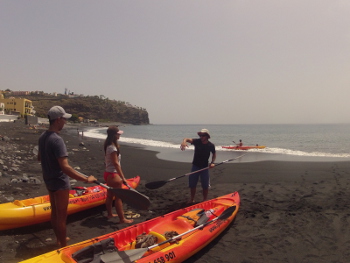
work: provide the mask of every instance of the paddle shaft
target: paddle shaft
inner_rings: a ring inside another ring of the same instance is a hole
[[[132,206],[137,209],[147,210],[150,205],[150,202],[149,197],[139,192],[126,183],[126,186],[130,189],[114,188],[113,188],[96,180],[93,182],[107,189],[108,190],[113,192],[126,203],[131,206]],[[80,174],[86,177],[88,177],[86,175],[77,171]]]
[[[173,237],[160,243],[148,247],[148,250],[167,243],[173,240],[175,240],[198,229],[205,227],[205,226],[214,222],[220,219],[225,219],[232,215],[236,208],[236,206],[232,206],[232,207],[227,208],[221,215],[211,220],[196,227],[183,233]]]
[[[210,169],[209,165],[208,167],[203,168],[195,171],[193,172],[187,173],[178,177],[172,178],[167,180],[167,182],[169,182],[180,178],[194,174],[205,170]]]
[[[185,174],[178,177],[172,178],[166,181],[168,181],[168,182],[172,181],[176,179],[182,178],[182,177],[191,175],[205,170],[210,169],[210,166],[204,168]],[[242,157],[247,153],[243,154],[235,158],[226,160],[219,163],[215,163],[215,166],[214,167],[218,166],[227,162],[229,162],[237,159]]]
[[[169,179],[165,181],[158,181],[146,183],[146,188],[152,189],[156,189],[161,187],[167,183],[177,179],[181,178],[185,176],[191,175],[205,170],[210,169],[210,166],[203,168],[180,176]],[[219,163],[216,163],[214,167],[215,167],[224,163],[232,161],[237,159],[243,157],[246,153],[235,158],[226,160]]]
[[[107,189],[108,190],[112,190],[112,191],[116,190],[117,194],[120,189],[121,188],[113,188],[96,180],[95,179],[94,183],[103,187]],[[131,187],[130,185],[126,183],[125,185],[129,188],[129,190],[133,189],[135,192],[136,190],[132,188]],[[77,173],[79,173],[87,177],[89,177],[79,172]]]

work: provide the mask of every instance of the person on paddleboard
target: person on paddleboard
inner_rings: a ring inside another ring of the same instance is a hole
[[[124,133],[116,126],[110,126],[107,130],[107,137],[104,143],[105,161],[105,166],[104,179],[107,185],[113,188],[117,188],[121,189],[123,183],[127,185],[125,177],[121,168],[120,161],[121,157],[120,150],[118,142],[120,135]],[[134,221],[131,219],[126,219],[124,214],[122,200],[112,191],[108,189],[106,201],[107,217],[110,218],[114,217],[118,215],[119,219],[119,223],[131,223]],[[112,208],[113,200],[115,200],[115,207],[117,215],[112,213]]]
[[[59,135],[66,122],[72,115],[65,112],[65,110],[60,106],[54,106],[48,111],[49,125],[49,129],[40,135],[39,142],[38,161],[41,162],[44,182],[49,193],[51,208],[51,223],[57,239],[57,244],[61,247],[65,247],[67,244],[66,227],[67,211],[69,198],[70,184],[69,177],[81,181],[88,183],[92,183],[97,180],[93,175],[86,177],[71,167],[68,162],[68,154],[66,146],[63,140]]]
[[[180,147],[182,151],[188,147],[187,143],[191,143],[195,147],[194,154],[192,164],[192,168],[191,172],[197,171],[206,167],[211,168],[215,166],[214,161],[215,163],[216,155],[215,145],[209,141],[210,135],[208,129],[202,129],[199,133],[198,131],[199,138],[194,139],[188,138],[184,138],[182,143]],[[203,192],[203,201],[206,201],[207,199],[210,183],[209,169],[205,169],[205,170],[189,175],[189,185],[191,198],[189,203],[194,203],[195,200],[196,188],[199,178],[200,178],[202,188]],[[212,155],[211,163],[209,165],[209,159],[211,153]]]

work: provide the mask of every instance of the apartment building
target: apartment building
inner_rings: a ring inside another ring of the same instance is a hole
[[[1,96],[0,99],[0,103],[4,103],[4,110],[5,114],[10,114],[22,116],[22,117],[26,115],[33,115],[33,108],[32,101],[28,100],[29,99],[11,97],[6,99]]]

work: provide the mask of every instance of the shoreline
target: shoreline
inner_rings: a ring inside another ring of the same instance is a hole
[[[229,159],[235,158],[241,155],[246,154],[244,157],[240,158],[239,162],[250,162],[273,161],[304,162],[344,162],[350,161],[350,157],[330,156],[316,156],[301,155],[279,152],[266,152],[263,150],[222,150],[220,146],[217,146],[217,154],[221,159],[216,161],[220,162]],[[119,145],[127,145],[133,147],[139,147],[143,149],[157,152],[157,156],[159,159],[178,162],[191,162],[193,155],[193,149],[192,147],[184,151],[180,151],[179,142],[178,146],[172,144],[170,148],[167,144],[165,147],[161,146],[148,145],[123,141],[123,137],[122,137]],[[110,125],[122,125],[118,123],[105,123],[96,127],[97,126],[82,124],[69,124],[72,126],[69,128],[75,132],[76,127],[79,127],[85,131],[85,135],[89,134],[89,130],[97,128],[106,127]],[[102,135],[101,138],[93,137],[85,137],[98,140],[105,140]]]
[[[238,262],[347,262],[350,258],[350,232],[348,216],[349,212],[350,161],[312,162],[267,161],[257,162],[236,162],[226,163],[210,170],[211,184],[208,198],[211,199],[237,190],[241,197],[241,207],[233,224],[219,238],[185,262],[232,262],[233,257]],[[186,178],[175,180],[156,190],[150,190],[143,187],[147,182],[170,179],[191,172],[192,152],[186,162],[169,161],[158,158],[159,153],[145,148],[122,144],[121,149],[123,170],[127,178],[140,175],[141,181],[138,191],[150,197],[151,203],[150,211],[133,210],[142,216],[134,220],[134,224],[171,212],[185,206],[189,196],[189,191]],[[0,123],[1,134],[13,138],[8,142],[0,141],[0,158],[7,164],[7,158],[21,157],[18,164],[20,171],[2,171],[0,190],[1,203],[4,196],[16,199],[23,199],[46,194],[46,190],[44,184],[10,183],[11,179],[28,175],[41,179],[41,168],[31,152],[44,128],[35,131],[22,123]],[[0,261],[12,263],[33,257],[55,249],[55,238],[49,222],[37,225],[4,231],[0,231]],[[69,154],[69,164],[73,167],[79,167],[83,173],[95,175],[103,183],[103,140],[85,137],[81,140],[73,130],[64,129],[61,134],[66,143]],[[126,224],[117,225],[118,218],[106,219],[105,207],[101,206],[68,216],[67,232],[72,244],[126,227]],[[201,188],[198,184],[196,200],[201,201]],[[79,181],[76,185],[86,186]],[[220,156],[217,162],[223,161]],[[85,146],[79,146],[82,141]],[[179,154],[185,153],[178,150]]]

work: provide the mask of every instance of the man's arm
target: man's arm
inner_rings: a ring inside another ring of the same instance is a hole
[[[216,159],[216,152],[212,154],[212,160],[210,164],[210,168],[214,167],[215,165],[215,163],[214,163]]]
[[[189,138],[184,138],[180,146],[180,148],[183,152],[186,148],[187,147],[189,146],[187,144],[188,142],[191,143],[193,142],[193,139]]]
[[[87,177],[84,175],[80,173],[71,167],[68,162],[68,158],[66,157],[62,157],[57,159],[62,170],[62,171],[70,177],[74,179],[88,183],[92,183],[96,181],[98,180],[93,176],[91,175]]]

